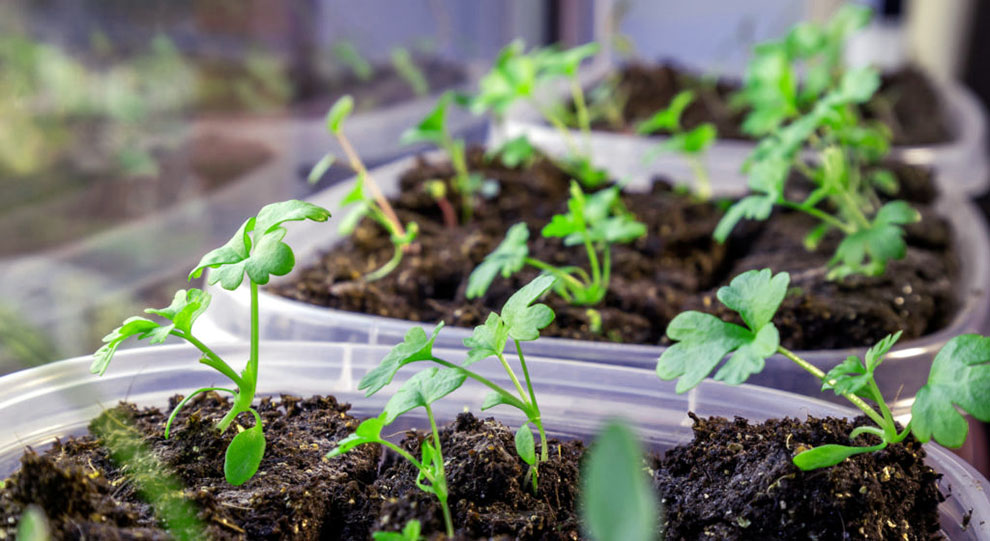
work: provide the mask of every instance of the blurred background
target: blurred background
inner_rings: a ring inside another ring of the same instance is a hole
[[[427,112],[439,91],[471,88],[502,46],[520,36],[529,44],[603,42],[607,51],[601,62],[669,61],[707,75],[740,75],[752,43],[780,36],[798,20],[826,20],[841,2],[826,0],[694,0],[690,2],[671,0],[157,0],[3,0],[0,11],[0,373],[94,351],[104,333],[147,306],[166,306],[200,255],[226,241],[243,219],[269,201],[307,195],[350,176],[348,169],[333,167],[315,187],[305,181],[311,166],[335,144],[324,130],[322,116],[337,96],[354,94],[358,105],[348,130],[369,167],[417,150],[399,145],[397,135]],[[990,20],[990,4],[968,0],[867,1],[879,14],[848,50],[851,61],[893,67],[912,62],[935,80],[961,80],[987,102],[990,78],[982,63],[990,41],[977,27]],[[485,121],[462,112],[450,120],[454,130],[479,143],[486,135]]]

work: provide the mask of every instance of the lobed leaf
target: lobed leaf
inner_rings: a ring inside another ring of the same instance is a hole
[[[384,421],[386,425],[390,424],[401,415],[418,407],[426,407],[454,391],[462,385],[467,376],[464,371],[456,369],[440,369],[433,366],[417,373],[403,383],[393,396],[389,400],[384,409]]]
[[[737,276],[728,285],[718,289],[717,297],[724,305],[740,314],[743,320],[752,331],[758,331],[771,321],[786,294],[789,283],[789,273],[783,272],[773,275],[770,269],[748,271]]]
[[[649,118],[639,123],[636,128],[637,133],[646,135],[661,131],[672,132],[680,131],[680,121],[683,111],[694,101],[695,97],[694,92],[690,90],[686,90],[680,92],[672,98],[667,107],[655,113]]]
[[[145,312],[159,316],[172,321],[174,328],[187,334],[191,333],[192,326],[198,317],[204,313],[211,301],[211,295],[199,289],[193,288],[189,290],[180,290],[175,293],[172,303],[168,307],[160,309],[146,309]]]
[[[521,165],[528,164],[532,162],[536,155],[536,149],[532,145],[525,134],[508,140],[503,143],[498,147],[486,153],[486,158],[492,159],[497,155],[506,167],[515,168]]]
[[[96,352],[90,367],[90,372],[102,376],[107,369],[109,364],[120,345],[129,338],[135,336],[139,339],[149,339],[150,344],[162,343],[174,327],[174,324],[163,326],[149,319],[135,316],[124,321],[122,325],[103,338],[104,343]]]
[[[553,321],[555,314],[546,304],[533,304],[554,285],[556,278],[549,275],[540,275],[512,295],[506,302],[501,311],[501,318],[507,329],[508,336],[519,341],[529,341],[536,340],[539,336],[539,331],[547,326]]]
[[[919,390],[912,406],[912,432],[919,441],[926,442],[932,439],[948,447],[959,447],[964,443],[968,429],[967,422],[956,409],[957,406],[980,421],[990,422],[990,338],[974,334],[965,334],[951,339],[939,352],[934,359],[926,385]]]
[[[359,424],[354,433],[338,441],[336,447],[329,451],[326,455],[327,458],[332,458],[343,454],[360,445],[368,443],[376,443],[382,441],[381,432],[386,424],[384,420],[386,415],[384,412],[377,417],[370,418],[363,421]]]
[[[413,362],[428,360],[432,358],[432,348],[439,332],[444,326],[441,320],[428,337],[422,327],[414,327],[407,332],[402,343],[395,346],[382,360],[377,366],[366,374],[359,383],[358,389],[366,391],[366,396],[372,396],[391,382],[395,374],[401,367]]]
[[[472,336],[464,339],[463,344],[469,348],[466,360],[461,365],[467,366],[485,358],[503,354],[508,337],[508,328],[497,314],[490,313],[484,324],[475,327]]]
[[[474,269],[468,279],[468,283],[465,294],[468,299],[476,298],[485,294],[493,281],[500,273],[502,277],[507,278],[522,269],[529,254],[527,242],[529,237],[529,231],[525,223],[520,222],[512,226],[506,233],[506,237],[492,253],[486,256],[482,263]]]

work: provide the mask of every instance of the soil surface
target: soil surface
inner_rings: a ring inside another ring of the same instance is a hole
[[[740,82],[728,79],[713,80],[669,64],[654,65],[630,64],[618,71],[617,95],[624,103],[621,122],[602,120],[595,125],[596,129],[627,132],[633,132],[637,123],[666,107],[677,93],[686,90],[695,90],[696,100],[682,114],[684,129],[691,129],[704,122],[715,123],[720,138],[739,139],[751,138],[740,130],[747,111],[731,105],[731,96],[740,89]],[[937,89],[927,76],[912,66],[883,75],[881,87],[871,101],[862,107],[863,117],[880,121],[890,128],[894,145],[921,145],[945,143],[953,139],[951,127],[941,108]]]
[[[124,402],[92,421],[90,435],[63,440],[41,454],[28,449],[20,467],[0,488],[0,532],[12,539],[22,510],[32,503],[46,512],[56,539],[167,539],[166,523],[178,537],[223,539],[369,539],[372,531],[400,531],[409,519],[419,520],[428,539],[444,539],[442,513],[434,497],[416,488],[416,470],[398,455],[374,445],[360,446],[340,457],[325,460],[324,455],[359,424],[333,397],[262,399],[257,409],[263,418],[268,446],[258,474],[239,488],[225,484],[223,473],[223,453],[235,430],[222,435],[214,429],[230,402],[215,395],[201,395],[178,414],[170,440],[162,437],[166,414]],[[844,441],[852,425],[840,420],[769,421],[764,425],[695,418],[695,442],[646,459],[654,472],[658,494],[666,503],[668,539],[848,539],[893,538],[937,539],[938,474],[923,465],[924,451],[911,440],[874,455],[862,455],[828,470],[802,474],[789,462],[795,448]],[[538,497],[531,493],[526,464],[516,455],[512,430],[499,422],[463,413],[440,430],[450,494],[449,503],[458,539],[576,540],[582,537],[576,510],[583,443],[549,440],[549,460],[540,466]],[[409,430],[399,444],[417,456],[425,433]]]
[[[625,193],[622,200],[647,227],[648,235],[629,245],[613,246],[612,284],[603,305],[596,307],[602,318],[602,333],[592,332],[587,308],[568,305],[554,294],[545,299],[558,316],[543,335],[649,344],[662,344],[667,323],[685,308],[717,312],[721,303],[713,302],[715,290],[742,271],[763,267],[792,272],[792,289],[776,319],[784,346],[799,349],[869,346],[887,334],[903,329],[905,338],[918,337],[943,327],[953,314],[957,268],[949,226],[928,205],[935,198],[930,176],[914,168],[891,166],[902,183],[902,195],[920,209],[924,220],[907,228],[908,255],[904,260],[891,263],[885,276],[877,278],[856,277],[834,282],[825,280],[826,265],[839,239],[828,236],[816,252],[807,252],[802,239],[813,225],[804,215],[780,211],[765,223],[743,222],[724,246],[710,238],[727,201],[699,202],[663,181],[656,181],[647,193]],[[423,161],[402,176],[400,196],[391,200],[402,222],[418,222],[421,232],[414,252],[407,253],[398,269],[379,281],[367,282],[361,277],[385,263],[392,255],[392,245],[384,229],[367,220],[314,264],[296,271],[290,280],[269,288],[280,295],[331,308],[423,322],[439,322],[468,327],[481,324],[491,310],[498,310],[513,292],[538,274],[529,266],[509,279],[497,278],[484,298],[467,301],[465,293],[470,272],[501,242],[508,226],[523,220],[530,226],[530,256],[550,263],[587,266],[587,257],[582,249],[565,248],[559,240],[542,238],[538,233],[554,214],[565,212],[569,176],[544,159],[527,169],[512,169],[485,159],[480,149],[473,149],[469,157],[472,169],[499,183],[499,195],[481,202],[471,223],[445,227],[439,207],[423,188],[426,180],[451,178],[450,165]]]

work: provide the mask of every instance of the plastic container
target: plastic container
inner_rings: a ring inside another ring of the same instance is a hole
[[[853,410],[779,391],[747,385],[733,387],[708,380],[687,394],[675,395],[672,382],[660,382],[651,371],[531,357],[527,359],[549,435],[566,439],[590,440],[604,420],[618,415],[634,423],[647,446],[657,452],[691,440],[689,410],[704,416],[744,416],[755,421],[773,417],[842,416],[856,415]],[[83,434],[89,421],[104,408],[124,399],[145,406],[164,406],[169,396],[223,380],[222,376],[196,363],[196,349],[185,346],[165,346],[121,351],[104,377],[96,377],[88,372],[90,358],[78,358],[10,375],[0,379],[0,418],[6,419],[5,430],[0,431],[0,475],[13,473],[26,445],[38,449],[60,436]],[[296,395],[333,394],[342,402],[351,402],[355,417],[369,417],[380,412],[390,394],[388,389],[369,399],[356,389],[356,383],[387,354],[388,348],[358,345],[296,342],[266,342],[262,346],[260,394],[292,393]],[[990,496],[987,481],[968,465],[938,445],[927,445],[928,463],[943,475],[942,488],[951,487],[951,497],[940,506],[943,531],[953,540],[987,539],[990,534]],[[466,408],[478,414],[486,388],[470,379],[461,389],[433,406],[439,419],[448,421]],[[499,364],[480,362],[471,368],[500,385],[512,386]],[[218,346],[215,352],[230,360],[247,358],[247,344]],[[488,412],[512,427],[524,421],[515,409],[502,407]],[[459,362],[464,350],[434,350],[439,357]],[[421,428],[427,424],[419,409],[402,419]],[[400,370],[390,389],[417,371],[413,366]],[[969,528],[961,528],[963,516],[972,510]]]
[[[892,148],[891,157],[909,164],[933,167],[937,171],[940,190],[945,194],[976,196],[985,192],[990,184],[990,158],[986,151],[988,141],[986,111],[972,92],[961,85],[954,83],[938,83],[944,112],[953,128],[954,140],[938,145],[901,146]],[[643,136],[593,130],[588,141],[594,164],[606,169],[619,178],[629,178],[635,183],[647,182],[657,175],[664,175],[676,180],[690,181],[694,176],[684,159],[675,153],[654,151],[667,138],[663,136]],[[491,125],[491,140],[496,143],[525,134],[535,145],[552,154],[563,154],[566,150],[563,140],[557,131],[549,125],[531,107],[521,106],[512,109],[504,122]],[[746,186],[746,176],[739,170],[755,146],[755,142],[740,140],[716,140],[705,159],[715,189]],[[596,73],[581,78],[593,82],[600,76]],[[581,133],[571,130],[576,142],[582,142]],[[651,154],[656,157],[647,161]]]
[[[956,234],[957,252],[963,258],[959,283],[959,309],[954,320],[943,330],[918,339],[899,343],[877,375],[880,388],[890,393],[886,398],[912,397],[927,379],[930,363],[939,349],[951,338],[962,333],[987,331],[990,315],[990,239],[983,219],[970,201],[945,198],[938,203],[938,209],[950,222]],[[320,307],[272,294],[263,289],[260,298],[261,337],[271,340],[312,340],[391,345],[397,344],[411,327],[421,326],[429,329],[434,325]],[[659,346],[594,342],[548,337],[527,345],[527,350],[542,356],[653,369],[663,348]],[[217,287],[208,287],[213,296],[211,308],[203,316],[214,329],[242,337],[249,337],[249,294],[246,286],[232,292]],[[780,355],[769,358],[766,370],[751,379],[752,383],[812,396],[820,396],[820,382]],[[330,224],[300,223],[288,229],[288,243],[295,248],[298,268],[313,261],[341,238],[332,218]],[[866,347],[838,350],[801,351],[802,357],[826,370],[851,354],[863,355]],[[400,174],[412,165],[412,159],[405,159],[377,169],[372,173],[386,194],[395,193]],[[321,192],[309,200],[338,214],[341,200],[350,188],[347,183]],[[438,337],[438,345],[458,348],[473,329],[448,327]],[[910,400],[899,400],[894,405],[895,411],[903,412],[910,408]],[[842,398],[830,397],[840,403]]]

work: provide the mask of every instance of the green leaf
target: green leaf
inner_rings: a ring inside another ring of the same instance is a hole
[[[490,391],[485,397],[481,406],[481,410],[483,411],[502,404],[515,405],[506,400],[505,394],[494,391]]]
[[[803,22],[795,25],[789,32],[785,39],[785,43],[790,56],[798,58],[810,56],[821,51],[825,43],[826,37],[822,29],[818,26],[811,23]]]
[[[563,159],[558,161],[558,165],[568,174],[579,181],[581,185],[587,188],[592,189],[602,186],[609,181],[609,173],[604,169],[594,166],[589,157],[583,156],[568,156]]]
[[[539,336],[539,331],[547,326],[554,320],[555,314],[546,304],[532,304],[547,292],[554,284],[557,278],[547,275],[540,275],[512,295],[506,302],[501,311],[501,318],[507,328],[509,337],[519,341],[529,341],[536,340]]]
[[[395,346],[382,360],[378,365],[364,376],[359,383],[358,389],[366,391],[366,396],[371,396],[390,383],[395,374],[401,367],[413,362],[428,360],[432,358],[432,348],[438,334],[445,324],[441,321],[434,329],[431,335],[427,336],[424,330],[420,327],[415,327],[407,331],[403,342]]]
[[[529,231],[525,223],[520,222],[512,226],[506,233],[506,237],[493,252],[486,256],[482,263],[474,269],[469,277],[466,292],[467,299],[478,298],[485,294],[493,281],[500,273],[503,278],[507,278],[522,269],[529,254],[527,242],[529,237]]]
[[[483,359],[503,354],[508,337],[508,328],[497,314],[490,313],[484,324],[475,327],[472,336],[464,339],[462,344],[469,348],[466,360],[462,363],[464,367]]]
[[[771,321],[786,293],[789,283],[789,273],[783,272],[773,275],[770,269],[748,271],[737,276],[728,285],[719,289],[716,296],[724,305],[740,314],[743,320],[752,331],[758,331]]]
[[[867,370],[871,373],[880,365],[889,351],[897,342],[902,335],[902,331],[897,331],[896,333],[888,335],[868,350],[865,356]]]
[[[750,195],[733,204],[718,223],[712,237],[723,244],[737,224],[744,218],[748,219],[765,220],[772,213],[775,198],[763,195]]]
[[[870,184],[876,187],[882,192],[889,195],[896,194],[900,188],[899,183],[895,176],[889,170],[879,169],[871,172],[868,177]]]
[[[103,375],[119,346],[128,338],[135,336],[139,339],[151,338],[150,343],[161,343],[175,325],[162,326],[151,320],[141,317],[131,317],[124,321],[122,325],[103,338],[104,345],[100,347],[94,355],[90,368],[91,373]]]
[[[324,223],[330,216],[330,211],[313,204],[296,199],[267,205],[260,210],[256,218],[249,218],[225,245],[206,254],[189,274],[189,279],[198,278],[205,268],[212,269],[207,280],[209,284],[220,283],[225,289],[234,290],[242,283],[245,272],[255,284],[264,285],[269,281],[271,275],[281,276],[291,271],[294,265],[294,256],[290,247],[282,241],[287,231],[280,225],[289,221],[311,220]]]
[[[508,140],[498,147],[487,152],[485,157],[490,160],[498,156],[506,167],[512,168],[531,163],[536,155],[536,150],[531,144],[527,136],[524,134]]]
[[[933,438],[942,445],[955,448],[964,443],[968,429],[967,422],[956,409],[957,406],[980,421],[990,422],[990,338],[974,334],[966,334],[951,339],[939,352],[933,361],[928,381],[916,395],[912,408],[912,432],[919,441],[926,442]]]
[[[333,458],[339,456],[360,445],[368,443],[374,443],[382,441],[381,432],[386,424],[384,420],[387,413],[384,412],[377,417],[370,418],[361,422],[354,433],[338,441],[336,447],[329,451],[326,455],[327,458]]]
[[[335,156],[331,154],[326,154],[314,165],[309,174],[307,180],[311,184],[316,184],[326,173],[335,162],[336,160]]]
[[[802,452],[793,457],[793,463],[800,469],[806,471],[834,466],[848,458],[860,454],[867,453],[879,450],[885,447],[885,443],[874,446],[864,447],[857,447],[834,444],[826,444]]]
[[[585,59],[597,54],[600,49],[599,43],[591,42],[562,51],[556,51],[551,48],[538,51],[536,55],[539,59],[539,64],[542,71],[549,75],[559,75],[576,76],[579,66]]]
[[[919,212],[910,206],[907,202],[898,200],[887,203],[878,210],[874,220],[874,224],[879,225],[900,225],[914,223],[920,221],[921,216]]]
[[[447,107],[453,98],[453,94],[449,91],[443,94],[438,100],[436,105],[416,127],[408,129],[400,136],[400,144],[413,144],[421,142],[426,142],[431,143],[437,146],[442,146],[446,138],[446,113]]]
[[[774,325],[764,325],[755,335],[751,341],[738,347],[730,358],[715,374],[715,379],[733,385],[744,383],[752,374],[760,373],[765,367],[765,359],[776,353],[779,343],[779,333]]]
[[[238,433],[231,441],[225,453],[224,471],[225,477],[228,483],[234,486],[240,486],[252,477],[258,470],[265,451],[266,443],[259,417],[255,414],[256,422],[254,426]]]
[[[831,39],[836,42],[841,42],[854,32],[866,26],[872,17],[872,9],[867,6],[853,3],[847,3],[841,7],[827,24],[826,29]]]
[[[194,288],[187,291],[183,290],[177,291],[170,306],[160,309],[146,309],[144,312],[157,315],[173,322],[175,328],[187,334],[191,333],[192,326],[196,320],[208,307],[211,301],[211,295],[204,291]]]
[[[657,375],[662,380],[678,379],[675,389],[677,393],[683,393],[693,388],[709,375],[722,359],[731,352],[755,340],[755,335],[743,327],[722,321],[713,315],[692,311],[688,311],[677,315],[667,327],[667,336],[677,342],[665,350],[658,360]],[[737,371],[729,369],[726,374],[746,372],[745,367]],[[751,359],[745,358],[740,359],[748,363]]]
[[[401,385],[399,389],[389,400],[384,408],[385,418],[385,425],[390,424],[401,415],[417,407],[425,407],[451,393],[461,386],[466,378],[466,372],[456,369],[439,369],[435,367],[431,367],[417,373]]]
[[[415,519],[411,519],[406,524],[402,532],[375,532],[371,535],[374,541],[419,541],[422,539],[421,534],[421,525],[419,521]]]
[[[900,259],[906,255],[907,247],[903,239],[904,231],[899,225],[919,220],[920,215],[906,203],[901,201],[895,201],[886,204],[878,211],[870,227],[848,235],[842,240],[829,264],[832,268],[828,275],[829,279],[839,278],[856,273],[875,276],[883,273],[888,261]]]
[[[849,394],[860,394],[863,390],[867,388],[871,378],[859,357],[850,355],[842,362],[830,370],[826,375],[821,388],[822,391],[833,389],[836,395]]]
[[[47,518],[44,511],[34,503],[26,507],[20,517],[16,535],[16,541],[48,541],[52,539]]]
[[[663,147],[669,150],[689,155],[697,155],[706,151],[716,139],[717,135],[717,130],[713,123],[703,123],[690,131],[676,134],[663,144],[662,142]]]
[[[661,131],[672,132],[680,131],[680,120],[683,112],[694,100],[695,96],[693,91],[689,90],[685,90],[674,96],[666,108],[656,112],[653,116],[639,123],[636,128],[637,133],[646,135]]]
[[[534,436],[530,428],[528,423],[521,426],[515,434],[515,446],[518,454],[522,460],[531,466],[536,465],[536,460]]]
[[[338,134],[341,130],[342,123],[352,111],[354,106],[354,99],[349,95],[344,95],[335,102],[328,111],[326,118],[326,124],[327,128],[331,133]]]
[[[880,76],[876,69],[872,68],[865,67],[851,69],[844,73],[839,84],[838,94],[843,99],[855,103],[864,103],[870,100],[880,85]]]
[[[597,541],[651,541],[657,539],[658,527],[658,501],[644,470],[643,451],[635,434],[627,425],[618,421],[612,421],[605,427],[589,450],[582,471],[582,485],[580,505],[581,516],[588,537]]]

